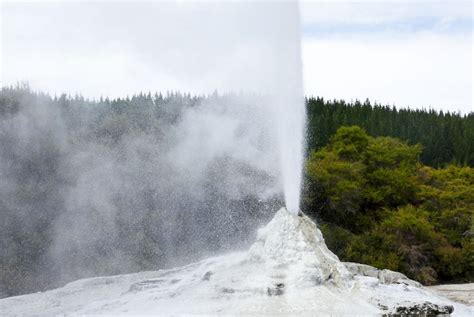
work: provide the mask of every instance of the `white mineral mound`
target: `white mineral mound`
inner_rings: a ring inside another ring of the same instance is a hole
[[[106,314],[150,314],[169,315],[196,314],[259,315],[356,316],[366,316],[399,313],[424,313],[428,315],[450,314],[454,308],[455,316],[473,316],[472,307],[450,301],[430,292],[417,283],[408,279],[402,274],[385,270],[381,271],[368,266],[352,263],[343,263],[327,248],[321,233],[310,219],[303,215],[295,216],[281,209],[267,226],[259,231],[257,240],[248,252],[235,253],[213,258],[175,269],[80,280],[69,284],[62,288],[46,292],[8,298],[0,300],[0,311],[2,316],[16,315],[20,316]]]

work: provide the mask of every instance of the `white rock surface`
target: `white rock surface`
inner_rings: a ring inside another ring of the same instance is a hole
[[[456,303],[432,293],[399,273],[385,270],[381,271],[368,266],[352,263],[342,263],[326,246],[321,233],[310,219],[304,215],[294,216],[282,208],[267,226],[259,231],[257,240],[248,252],[229,254],[170,270],[85,279],[71,283],[62,288],[46,292],[8,298],[0,300],[0,316],[40,316],[106,314],[110,315],[127,314],[153,314],[166,315],[201,314],[252,315],[351,316],[373,316],[420,309],[445,309],[450,306],[454,307],[454,316],[473,316],[473,307]]]

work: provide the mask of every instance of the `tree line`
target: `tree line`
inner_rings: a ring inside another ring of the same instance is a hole
[[[420,109],[397,109],[396,107],[377,104],[371,104],[369,99],[362,103],[357,100],[353,102],[347,102],[343,100],[328,100],[318,97],[307,99],[308,127],[308,145],[310,150],[320,149],[326,145],[339,127],[355,125],[364,128],[371,136],[389,136],[398,138],[412,144],[420,144],[424,147],[420,158],[423,163],[430,166],[438,167],[453,163],[460,165],[474,166],[474,113],[463,114],[459,113]]]

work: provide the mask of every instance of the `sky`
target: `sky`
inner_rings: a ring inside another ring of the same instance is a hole
[[[267,78],[278,76],[272,69],[271,53],[262,59],[262,52],[280,51],[285,48],[273,46],[276,42],[270,34],[277,37],[282,28],[273,33],[268,26],[274,26],[279,13],[272,14],[272,1],[232,1],[228,10],[219,11],[220,18],[209,13],[210,2],[194,1],[152,2],[154,9],[149,8],[150,3],[103,1],[93,8],[94,1],[73,3],[36,1],[23,2],[3,0],[1,19],[0,79],[3,86],[20,81],[28,81],[33,89],[43,90],[53,93],[79,93],[88,97],[121,96],[139,91],[178,90],[200,93],[250,88],[266,89]],[[429,108],[467,113],[473,110],[473,6],[471,1],[335,1],[300,1],[301,48],[304,90],[306,96],[322,96],[328,99],[369,100],[400,107]]]
[[[332,3],[304,2],[301,7],[302,17],[304,76],[306,94],[323,96],[327,98],[340,98],[351,100],[368,98],[384,104],[416,108],[434,108],[465,113],[473,111],[473,44],[472,39],[473,23],[472,2],[468,1],[419,2],[413,1],[346,2]]]

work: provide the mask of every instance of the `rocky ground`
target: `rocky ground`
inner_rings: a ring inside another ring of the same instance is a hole
[[[474,283],[468,283],[466,284],[451,284],[432,286],[426,287],[430,290],[442,296],[461,303],[467,304],[474,307]]]

